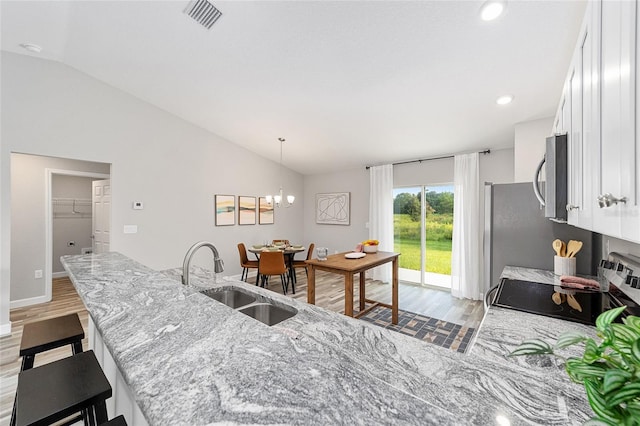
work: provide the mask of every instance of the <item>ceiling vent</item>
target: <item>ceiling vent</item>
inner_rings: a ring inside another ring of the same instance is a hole
[[[213,25],[220,17],[222,14],[215,6],[206,0],[193,0],[188,5],[184,12],[206,28],[210,29]]]

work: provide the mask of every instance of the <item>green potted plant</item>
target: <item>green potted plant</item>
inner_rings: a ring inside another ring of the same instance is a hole
[[[589,403],[596,416],[588,421],[585,425],[640,425],[640,317],[630,316],[623,319],[623,324],[613,322],[626,307],[625,306],[603,312],[596,320],[597,336],[601,340],[599,344],[593,339],[576,332],[567,332],[560,335],[554,345],[539,339],[526,340],[508,356],[536,355],[549,354],[562,359],[567,373],[573,381],[584,385]],[[581,358],[573,357],[565,358],[555,352],[577,344],[584,344],[584,353]]]

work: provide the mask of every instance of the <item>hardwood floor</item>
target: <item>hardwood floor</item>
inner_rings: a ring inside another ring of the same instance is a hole
[[[53,281],[52,302],[11,310],[10,317],[12,324],[12,332],[10,336],[0,338],[0,425],[8,425],[10,417],[21,360],[18,356],[23,324],[77,312],[87,335],[88,313],[68,278],[60,278]],[[400,283],[399,290],[399,309],[413,312],[470,327],[477,327],[482,319],[483,307],[481,302],[455,299],[448,292]],[[344,282],[341,276],[319,271],[316,275],[316,305],[340,313],[344,313]],[[367,297],[387,303],[391,302],[390,285],[368,280],[367,285]],[[71,355],[71,350],[69,346],[37,355],[35,361],[35,366],[54,361]],[[299,271],[295,295],[287,294],[293,298],[306,302],[306,277],[303,271]],[[268,288],[278,293],[282,292],[280,280],[273,277]],[[358,286],[355,284],[354,311],[357,312]],[[248,283],[255,283],[255,273],[248,278]],[[88,349],[88,341],[83,339],[84,350]]]

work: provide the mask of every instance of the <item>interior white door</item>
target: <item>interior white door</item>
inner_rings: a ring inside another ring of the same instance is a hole
[[[105,180],[97,180],[92,182],[92,225],[93,233],[92,237],[93,241],[92,247],[94,253],[101,253],[110,251],[110,220],[111,198],[111,192],[110,179]]]

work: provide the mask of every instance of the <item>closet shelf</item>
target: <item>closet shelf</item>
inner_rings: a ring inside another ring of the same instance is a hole
[[[92,214],[92,199],[67,198],[52,198],[52,210],[54,218],[91,218]]]

